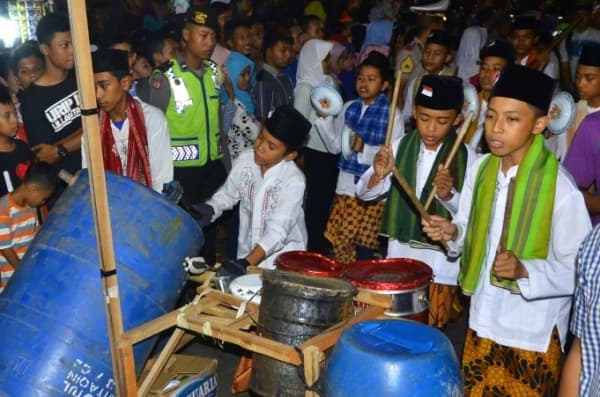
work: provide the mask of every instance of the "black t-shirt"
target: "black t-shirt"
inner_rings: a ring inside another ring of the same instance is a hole
[[[0,152],[0,168],[1,172],[0,181],[0,198],[19,186],[34,158],[33,154],[27,144],[20,140],[15,140],[16,148],[11,152]],[[9,183],[12,188],[9,190]]]
[[[79,97],[74,73],[70,73],[68,77],[60,83],[52,86],[40,86],[33,83],[24,91],[21,97],[21,111],[23,122],[31,147],[41,143],[52,144],[72,134],[81,128],[81,123]],[[58,160],[54,167],[58,170],[62,168],[70,172],[74,173],[81,168],[81,151],[79,149],[68,154],[66,158]]]

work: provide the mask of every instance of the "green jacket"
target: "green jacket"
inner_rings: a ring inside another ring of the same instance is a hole
[[[220,81],[221,75],[217,68],[208,61],[204,62],[204,72],[200,78],[196,74],[180,64],[176,59],[171,59],[169,68],[162,72],[169,82],[171,93],[165,114],[170,130],[173,162],[175,167],[184,167],[203,166],[209,161],[216,160],[222,157],[220,142],[219,103],[219,89],[216,84]]]

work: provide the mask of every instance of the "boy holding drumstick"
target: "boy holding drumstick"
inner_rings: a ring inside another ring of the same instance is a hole
[[[390,174],[394,166],[403,174],[424,204],[435,184],[438,198],[432,207],[434,213],[446,218],[456,212],[459,197],[457,190],[461,189],[466,169],[475,159],[475,153],[464,145],[460,145],[456,158],[448,169],[442,168],[458,136],[454,128],[460,120],[459,116],[463,103],[463,82],[460,78],[432,75],[424,75],[416,93],[413,111],[417,128],[411,133],[393,142],[391,146],[382,146],[375,157],[373,164],[363,175],[357,185],[357,195],[363,200],[376,200],[388,193],[382,225],[381,233],[389,238],[387,257],[406,257],[426,262],[434,271],[434,282],[430,287],[429,325],[442,328],[447,324],[458,292],[456,285],[457,267],[442,250],[423,234],[420,223],[420,216],[400,187],[392,182]]]
[[[485,126],[485,134],[491,153],[479,159],[468,171],[461,196],[458,213],[452,222],[436,215],[429,221],[423,221],[423,230],[433,240],[446,242],[463,253],[458,280],[464,293],[471,295],[469,326],[463,356],[463,367],[466,396],[480,396],[493,392],[504,395],[546,396],[556,394],[561,350],[565,344],[575,278],[575,258],[578,247],[590,228],[590,221],[581,194],[551,152],[545,148],[543,132],[548,122],[547,113],[553,90],[553,80],[542,73],[519,65],[509,65],[503,71],[491,94]]]

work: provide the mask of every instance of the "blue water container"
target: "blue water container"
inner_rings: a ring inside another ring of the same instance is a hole
[[[365,396],[388,397],[463,397],[463,388],[458,360],[451,344],[447,337],[439,330],[423,324],[402,319],[368,321],[356,324],[345,331],[336,344],[328,361],[324,377],[324,397],[346,397]]]
[[[29,397],[78,396],[109,397],[115,394],[104,301],[87,171],[83,170],[74,185],[67,189],[56,204],[5,290],[0,296],[0,324],[3,340],[0,344],[0,395]],[[173,310],[186,276],[181,264],[185,256],[197,254],[203,243],[202,232],[190,216],[152,190],[127,178],[106,172],[107,186],[124,329],[128,330]],[[154,340],[150,339],[135,345],[134,352],[138,372],[151,352]]]

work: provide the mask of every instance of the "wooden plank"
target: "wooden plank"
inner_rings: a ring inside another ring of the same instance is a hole
[[[176,310],[143,324],[124,333],[120,339],[119,344],[119,348],[128,345],[132,345],[157,334],[169,328],[176,326],[177,322],[177,316],[182,313],[178,310]]]
[[[74,54],[77,82],[80,100],[81,115],[83,132],[87,138],[85,147],[87,158],[93,215],[101,269],[110,276],[102,277],[102,284],[105,300],[105,307],[107,320],[109,341],[117,396],[133,396],[137,394],[135,366],[132,346],[117,347],[123,332],[123,324],[116,271],[110,215],[107,197],[107,192],[97,114],[88,111],[97,109],[94,81],[92,68],[85,0],[69,0],[68,4]]]
[[[281,361],[295,365],[300,365],[302,362],[298,353],[294,347],[262,337],[253,334],[210,322],[198,322],[189,318],[185,323],[180,326],[195,332],[221,340],[225,342],[232,343],[250,351],[259,353]]]
[[[309,339],[300,345],[299,344],[299,349],[303,351],[312,346],[324,351],[333,346],[339,338],[342,332],[353,324],[382,316],[385,309],[377,306],[370,306],[355,316],[350,318],[344,322],[335,325],[322,333],[315,336]]]
[[[392,302],[391,295],[387,294],[381,294],[362,291],[358,291],[360,292],[354,297],[354,300],[363,303],[365,303],[371,306],[376,306],[386,308],[391,308]]]
[[[152,385],[156,380],[179,344],[186,331],[179,328],[176,328],[163,349],[152,366],[149,373],[143,380],[138,390],[137,397],[144,397],[149,391]]]

